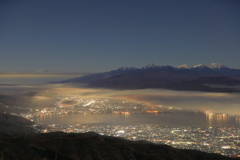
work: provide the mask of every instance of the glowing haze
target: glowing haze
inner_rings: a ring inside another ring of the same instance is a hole
[[[196,92],[182,91],[177,91],[157,89],[130,90],[115,90],[103,89],[87,88],[83,86],[77,85],[61,84],[50,84],[52,85],[32,86],[0,86],[1,90],[0,94],[5,94],[17,96],[20,95],[27,95],[20,101],[27,101],[29,106],[42,106],[49,107],[51,102],[55,102],[56,99],[52,94],[57,94],[63,97],[67,97],[69,98],[74,97],[95,99],[97,98],[110,99],[127,100],[125,101],[141,102],[148,105],[150,107],[156,107],[160,106],[177,108],[186,109],[195,109],[203,111],[208,111],[218,113],[223,113],[236,115],[240,115],[240,110],[239,105],[240,103],[239,94],[221,93]],[[75,105],[78,103],[74,100],[72,101],[67,99],[62,101],[60,105],[67,106]],[[51,94],[45,94],[50,92]]]

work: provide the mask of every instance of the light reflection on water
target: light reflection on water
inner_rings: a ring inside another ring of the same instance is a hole
[[[92,115],[74,114],[62,114],[64,115],[55,114],[44,116],[35,117],[33,121],[39,124],[77,124],[75,123],[84,124],[101,124],[122,125],[135,125],[148,124],[166,126],[184,126],[207,127],[212,127],[216,126],[229,127],[233,126],[236,127],[240,127],[240,118],[236,117],[233,117],[225,115],[210,114],[198,113],[188,113],[182,112],[180,113],[171,113],[149,114],[131,114],[127,115],[121,114],[96,114]]]
[[[209,126],[219,126],[238,127],[240,126],[240,118],[238,117],[230,116],[223,114],[218,114],[206,113],[206,119],[209,124]]]

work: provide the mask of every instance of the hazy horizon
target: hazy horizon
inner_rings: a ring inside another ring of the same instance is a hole
[[[164,65],[155,63],[142,64],[144,65],[138,67],[134,66],[125,66],[123,65],[116,68],[109,68],[108,70],[104,70],[96,72],[88,72],[80,71],[70,72],[72,71],[66,72],[60,72],[62,71],[54,72],[50,71],[46,69],[40,69],[36,71],[28,72],[19,72],[13,71],[3,72],[5,71],[0,72],[1,77],[10,76],[14,77],[13,76],[15,73],[16,75],[17,76],[28,76],[32,75],[41,76],[48,76],[55,75],[53,76],[62,75],[72,75],[81,76],[90,74],[106,72],[119,69],[123,67],[133,67],[137,69],[140,69],[148,65],[155,64],[153,65],[162,66],[171,66],[177,68],[180,66],[185,65],[190,66],[188,67],[193,67],[193,68],[200,65],[204,65],[209,66],[207,65],[215,64],[225,66],[232,69],[240,69],[240,68],[232,68],[223,64],[217,63],[211,62],[213,63],[205,64],[196,64],[191,66],[185,63],[174,66],[168,64]],[[41,70],[45,70],[48,72],[38,72]]]

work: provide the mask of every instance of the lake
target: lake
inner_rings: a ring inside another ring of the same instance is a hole
[[[219,126],[228,127],[232,126],[236,127],[240,127],[240,119],[235,117],[231,117],[226,115],[212,115],[199,112],[191,112],[193,113],[185,112],[180,112],[178,113],[171,113],[149,114],[131,114],[127,115],[121,114],[95,114],[91,115],[75,114],[65,114],[61,115],[57,114],[36,117],[33,119],[35,123],[42,124],[99,124],[122,125],[134,125],[149,124],[153,125],[172,126],[185,126],[206,127],[210,127]]]

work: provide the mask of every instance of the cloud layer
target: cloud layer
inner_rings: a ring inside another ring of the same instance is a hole
[[[25,97],[23,98],[19,98],[17,102],[20,101],[28,101],[28,107],[39,106],[43,105],[47,107],[47,106],[51,106],[54,101],[56,101],[56,95],[63,97],[73,97],[71,96],[82,98],[94,98],[115,99],[131,101],[137,102],[141,102],[153,107],[161,105],[167,107],[172,107],[185,109],[195,109],[205,111],[209,111],[213,112],[229,114],[240,115],[240,109],[239,105],[240,103],[239,94],[221,93],[199,92],[180,91],[176,91],[157,89],[128,90],[116,90],[102,89],[88,88],[83,85],[78,84],[74,85],[62,84],[47,84],[49,85],[33,86],[0,86],[0,95],[8,95],[20,97]],[[62,104],[67,105],[75,104],[75,102],[69,101],[63,101]]]

